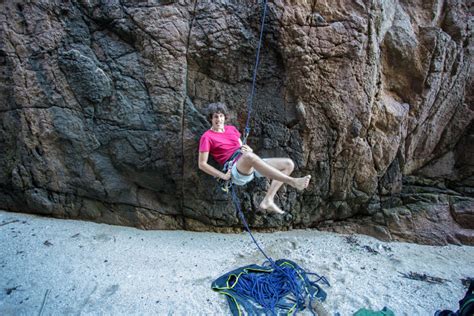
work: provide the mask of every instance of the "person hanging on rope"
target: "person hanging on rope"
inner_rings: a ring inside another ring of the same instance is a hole
[[[311,177],[310,175],[298,178],[291,177],[290,175],[294,169],[294,162],[288,158],[267,158],[263,159],[256,155],[248,145],[242,143],[241,136],[237,128],[231,125],[225,125],[227,114],[227,109],[224,103],[211,103],[206,107],[207,117],[211,124],[211,128],[204,133],[200,138],[198,163],[199,169],[212,176],[226,181],[229,180],[236,185],[242,186],[253,180],[255,176],[259,177],[263,176],[272,180],[269,188],[264,198],[260,204],[260,208],[274,213],[285,214],[275,203],[274,198],[277,192],[284,182],[299,190],[303,190],[308,187]],[[218,170],[208,163],[209,153],[219,165],[224,165],[232,160],[227,172],[225,173]]]

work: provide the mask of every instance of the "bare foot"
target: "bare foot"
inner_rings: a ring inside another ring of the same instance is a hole
[[[269,201],[265,199],[260,203],[260,208],[261,208],[267,211],[273,212],[279,214],[285,214],[285,212],[280,209],[273,201]]]
[[[303,190],[307,188],[311,179],[311,175],[307,175],[307,176],[299,178],[295,178],[293,187],[294,187],[298,190]]]

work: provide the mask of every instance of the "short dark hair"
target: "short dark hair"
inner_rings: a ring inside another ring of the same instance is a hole
[[[219,113],[224,114],[224,115],[227,120],[228,115],[228,111],[226,106],[224,103],[220,102],[215,102],[217,103],[212,103],[207,106],[206,109],[206,114],[209,122],[212,122],[212,118],[215,113]]]

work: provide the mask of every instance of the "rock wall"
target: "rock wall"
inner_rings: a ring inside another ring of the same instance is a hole
[[[200,136],[209,126],[201,110],[210,102],[225,101],[231,111],[230,123],[244,127],[262,8],[258,1],[157,1],[36,1],[8,1],[1,6],[0,79],[0,209],[70,218],[78,218],[150,229],[236,230],[242,227],[228,196],[220,192],[212,178],[197,170],[197,145]],[[268,2],[268,14],[249,144],[263,157],[279,156],[290,157],[296,162],[296,175],[313,174],[310,188],[302,194],[285,187],[278,196],[278,202],[294,216],[289,221],[274,215],[259,213],[257,207],[268,183],[261,179],[240,190],[244,210],[253,228],[318,227],[335,231],[368,233],[384,239],[398,239],[429,243],[474,243],[474,169],[473,80],[472,7],[463,0],[306,1],[274,0]]]

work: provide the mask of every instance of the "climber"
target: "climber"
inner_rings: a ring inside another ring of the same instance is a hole
[[[231,180],[233,184],[241,186],[253,180],[255,176],[260,177],[264,176],[273,180],[264,198],[260,204],[260,208],[264,210],[280,214],[286,213],[275,204],[274,199],[275,195],[284,182],[300,190],[304,190],[309,184],[311,177],[310,175],[298,178],[290,177],[290,175],[294,169],[294,162],[288,158],[267,158],[263,159],[256,155],[248,145],[242,143],[239,131],[233,126],[225,124],[227,116],[227,109],[224,103],[211,103],[206,107],[207,117],[212,126],[201,137],[199,147],[199,159],[198,161],[199,169],[212,176],[225,180]],[[233,160],[226,173],[220,171],[208,164],[209,153],[220,165],[224,165],[229,160]],[[233,154],[238,151],[238,155]]]

